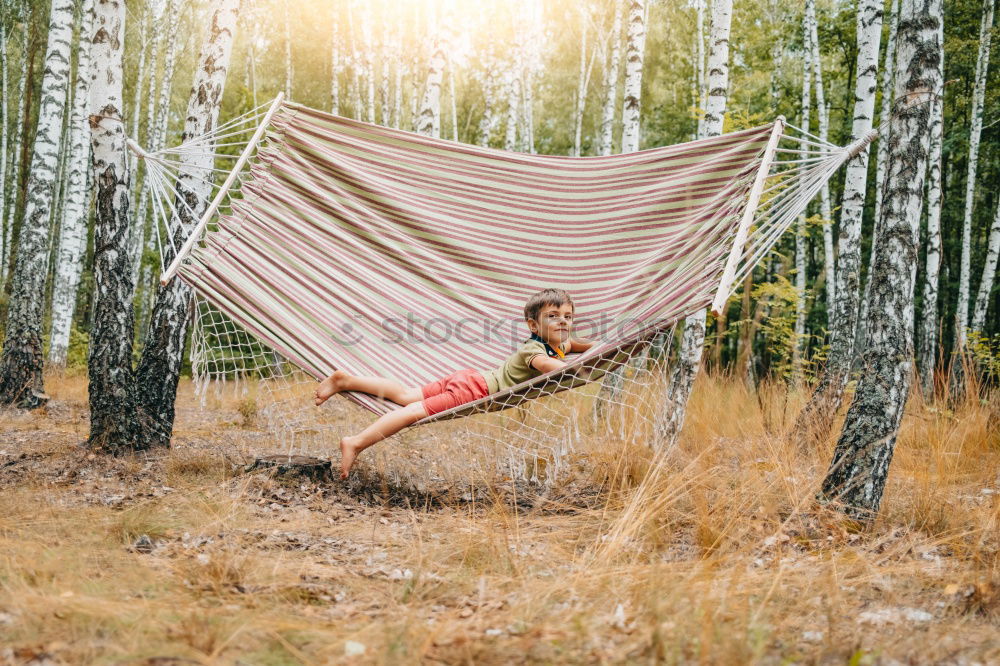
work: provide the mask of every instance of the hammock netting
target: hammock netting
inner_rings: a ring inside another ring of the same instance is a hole
[[[191,362],[202,400],[252,396],[266,429],[265,446],[289,453],[335,457],[340,436],[356,431],[395,405],[366,394],[343,394],[320,408],[311,407],[314,383],[336,369],[393,378],[416,387],[467,366],[485,371],[497,366],[529,335],[522,308],[528,296],[549,286],[569,290],[576,306],[575,334],[599,341],[588,353],[569,357],[566,368],[429,418],[364,454],[358,462],[399,482],[467,478],[470,473],[551,482],[597,447],[604,451],[657,443],[670,420],[668,359],[675,326],[686,316],[724,300],[797,218],[830,175],[859,147],[835,147],[781,122],[701,140],[622,155],[577,158],[505,152],[438,139],[339,117],[278,99],[266,114],[260,108],[182,146],[144,155],[162,218],[156,228],[167,258],[174,255],[180,230],[171,184],[192,177],[192,155],[208,160],[201,176],[204,203],[215,193],[224,204],[179,261],[177,276],[196,291]],[[213,175],[234,169],[218,146],[235,146],[251,156],[232,185],[220,191]],[[263,123],[265,132],[258,146],[246,137]]]

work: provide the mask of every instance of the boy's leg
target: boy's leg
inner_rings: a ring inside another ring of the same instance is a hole
[[[357,435],[345,437],[341,440],[340,445],[342,454],[341,473],[341,478],[346,479],[358,453],[368,447],[396,433],[406,427],[427,416],[426,410],[422,401],[417,401],[408,405],[401,407],[381,416],[374,422]]]
[[[358,391],[385,398],[400,405],[408,405],[422,400],[423,396],[420,388],[407,387],[396,381],[380,377],[358,377],[341,370],[337,370],[327,378],[321,382],[315,393],[315,404],[319,406],[334,394],[343,391]]]

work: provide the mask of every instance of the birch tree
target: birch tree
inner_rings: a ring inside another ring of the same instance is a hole
[[[80,12],[80,24],[74,99],[68,130],[70,138],[68,154],[67,195],[60,226],[57,257],[52,294],[51,325],[49,362],[58,368],[65,365],[83,258],[87,243],[89,198],[87,189],[87,175],[90,165],[90,132],[87,117],[91,73],[90,60],[94,8],[92,0],[82,0]]]
[[[6,200],[7,191],[8,139],[8,99],[10,95],[9,84],[8,37],[6,29],[7,19],[7,11],[0,11],[0,261],[4,261],[7,255],[6,238],[6,227],[7,221],[3,216]],[[2,290],[4,280],[3,269],[0,267],[0,290]]]
[[[896,38],[899,18],[899,0],[891,0],[888,34],[884,56],[881,83],[881,101],[879,107],[879,125],[885,127],[893,102],[893,86],[894,82]],[[876,144],[876,171],[874,187],[875,197],[874,210],[881,212],[885,177],[885,169],[888,153],[888,141],[880,138]],[[855,340],[855,356],[863,351],[867,334],[866,327],[869,299],[870,277],[864,285]],[[867,264],[867,276],[871,275],[878,243],[874,234],[878,228],[873,228]]]
[[[173,426],[175,400],[187,327],[191,290],[179,280],[175,279],[158,291],[137,372],[139,399],[148,420],[150,443],[155,446],[165,446],[169,444]],[[206,40],[201,49],[186,113],[182,142],[215,130],[217,124],[231,53],[240,4],[240,0],[220,0],[215,7]],[[176,245],[164,244],[164,262],[169,264],[206,209],[213,188],[203,178],[215,162],[210,152],[201,154],[187,154],[182,157],[176,184],[175,214],[169,223],[174,228],[171,237]]]
[[[636,152],[639,148],[640,132],[640,109],[644,50],[646,34],[645,15],[645,0],[628,0],[628,23],[623,113],[622,153]]]
[[[390,116],[390,103],[391,62],[387,42],[385,29],[383,27],[379,44],[379,49],[381,56],[381,73],[379,89],[379,95],[381,111],[381,124],[387,127],[391,125]],[[452,75],[452,92],[454,93],[453,79]],[[451,75],[451,68],[449,72]]]
[[[695,0],[696,18],[695,53],[695,78],[696,90],[695,99],[699,109],[697,131],[698,135],[701,135],[704,118],[700,111],[704,110],[706,102],[705,71],[704,32],[704,18],[706,6],[706,0]]]
[[[983,12],[981,20],[980,36],[971,111],[969,149],[966,179],[959,280],[955,327],[956,347],[960,350],[964,347],[968,325],[971,268],[970,264],[972,221],[974,209],[975,188],[978,163],[983,110],[990,55],[994,0],[983,0]]]
[[[657,423],[657,438],[661,445],[671,445],[684,424],[687,403],[699,368],[704,347],[706,314],[704,310],[685,319],[682,341],[678,357],[667,391],[667,402]],[[722,135],[729,80],[729,41],[732,16],[732,0],[716,0],[712,3],[708,63],[708,90],[702,127],[703,138]]]
[[[885,195],[877,221],[880,246],[873,266],[868,344],[862,358],[864,367],[826,478],[822,486],[822,497],[840,504],[848,515],[859,520],[871,520],[879,509],[909,388],[912,368],[912,308],[921,200],[927,163],[931,112],[926,101],[926,92],[937,89],[939,53],[938,27],[942,14],[941,0],[901,0],[896,66],[899,73],[894,89],[895,114],[891,124]]]
[[[3,217],[2,231],[3,235],[2,252],[0,256],[0,285],[6,285],[12,241],[15,213],[17,204],[19,187],[22,181],[23,164],[21,158],[24,135],[24,119],[27,109],[29,96],[26,92],[26,83],[29,78],[29,63],[31,59],[28,48],[28,25],[30,21],[31,5],[27,2],[21,2],[22,27],[20,34],[21,67],[17,90],[18,109],[15,121],[13,149],[10,155],[10,163],[9,176],[11,184],[6,210],[0,209],[0,213]],[[1,159],[8,159],[5,152]]]
[[[330,55],[331,71],[330,106],[332,115],[339,115],[340,111],[340,78],[342,74],[342,62],[340,48],[339,27],[339,16],[335,13],[333,19],[331,34],[331,51]]]
[[[833,314],[836,279],[835,253],[834,249],[832,211],[829,180],[823,182],[820,192],[820,212],[823,222],[822,228],[824,253],[824,267],[826,275],[825,292],[828,313]],[[818,22],[816,17],[814,0],[808,0],[807,7],[811,12],[809,24],[810,34],[811,60],[813,68],[813,79],[819,127],[819,137],[824,142],[828,141],[829,117],[823,81],[822,66],[818,35]]]
[[[865,147],[847,162],[839,232],[834,305],[830,317],[830,350],[825,369],[808,403],[797,419],[796,430],[798,436],[808,439],[827,434],[841,404],[852,366],[860,295],[861,235],[863,214],[866,196],[869,161],[869,148]],[[856,31],[858,48],[856,64],[857,78],[855,84],[851,142],[868,135],[872,129],[877,85],[879,44],[882,30],[883,8],[881,0],[862,0],[857,8]]]
[[[112,453],[140,449],[144,446],[132,368],[133,316],[130,298],[133,277],[131,273],[127,251],[129,232],[129,176],[122,111],[124,106],[122,83],[126,9],[124,0],[95,0],[91,53],[92,64],[90,134],[94,181],[96,185],[96,214],[94,234],[94,272],[95,288],[88,363],[90,418],[89,447]]]
[[[938,25],[938,45],[940,49],[938,68],[938,84],[932,106],[928,167],[926,245],[920,342],[918,361],[924,396],[933,396],[935,367],[938,347],[938,311],[937,307],[942,250],[941,217],[943,192],[942,185],[943,112],[944,48],[943,21]]]
[[[519,91],[517,68],[513,66],[509,68],[506,77],[507,111],[505,132],[504,149],[508,151],[514,151],[516,150]]]
[[[401,127],[401,118],[403,99],[404,76],[408,70],[407,61],[401,55],[403,41],[402,36],[401,18],[397,14],[396,18],[397,24],[394,33],[393,59],[394,69],[393,98],[390,125],[397,129]]]
[[[991,227],[988,240],[987,251],[981,279],[974,306],[971,329],[977,332],[982,332],[985,323],[989,301],[989,297],[992,291],[998,263],[998,255],[1000,255],[1000,201],[998,205]]]
[[[881,86],[882,95],[879,110],[879,119],[880,125],[886,123],[893,104],[893,89],[895,69],[895,58],[896,40],[899,18],[899,0],[892,0],[890,8],[889,27],[882,71]],[[875,210],[879,212],[882,208],[882,199],[884,191],[884,177],[885,167],[888,155],[888,141],[880,139],[877,143],[876,164],[875,199]]]
[[[147,119],[148,131],[148,149],[155,151],[164,148],[169,118],[169,105],[176,62],[178,39],[178,31],[170,31],[167,36],[163,67],[158,77],[155,77],[156,89],[151,88],[155,79],[150,79],[150,96],[149,115]],[[141,267],[143,240],[147,250],[155,250],[155,234],[150,231],[147,214],[152,194],[150,181],[144,180],[139,191],[139,200],[134,233],[130,241],[130,257],[134,274],[140,274],[135,287],[148,283],[148,267]],[[168,6],[164,13],[168,25],[176,25],[180,14],[181,6],[185,0],[168,0]]]
[[[150,13],[149,20],[153,25],[152,34],[148,37],[149,63],[149,71],[137,82],[133,110],[134,117],[131,135],[138,140],[139,134],[138,124],[142,109],[141,99],[144,91],[146,100],[146,141],[148,146],[154,130],[153,123],[155,115],[154,105],[161,39],[161,35],[165,32],[175,37],[177,30],[164,31],[165,24],[174,27],[177,23],[164,23],[169,13],[158,1]],[[131,173],[136,175],[137,156],[133,155],[131,164],[132,168]],[[144,37],[143,55],[147,51]],[[134,183],[134,191],[138,190]],[[137,198],[133,194],[133,201]]]
[[[133,102],[131,110],[128,114],[127,122],[129,127],[128,131],[130,136],[137,136],[139,131],[139,120],[142,98],[142,92],[150,69],[155,69],[155,58],[151,58],[151,67],[147,65],[147,57],[150,47],[150,36],[149,23],[154,20],[152,16],[151,6],[148,2],[143,4],[140,16],[140,28],[139,39],[140,43],[138,64],[136,68],[137,74],[137,79],[134,87]],[[135,156],[130,157],[131,173],[135,172]],[[154,25],[152,44],[158,44]]]
[[[6,323],[6,333],[0,365],[0,404],[14,404],[24,408],[33,408],[44,404],[42,341],[41,337],[43,298],[48,267],[50,224],[56,185],[55,178],[59,163],[59,150],[65,109],[64,103],[70,76],[70,60],[74,23],[74,0],[52,0],[37,127],[28,174],[27,198],[18,240],[18,248]]]
[[[806,306],[806,273],[807,227],[806,214],[804,210],[798,217],[795,235],[795,270],[796,312],[793,347],[793,371],[796,379],[801,378],[801,357],[805,334]],[[811,117],[812,34],[812,24],[815,20],[815,0],[806,0],[803,18],[803,34],[804,50],[800,124],[803,129],[809,132]]]
[[[444,69],[446,62],[447,39],[442,28],[439,27],[436,32],[431,51],[431,55],[428,63],[427,76],[424,93],[417,121],[416,131],[422,135],[440,138],[441,112],[440,100]]]
[[[364,121],[375,123],[375,77],[372,54],[374,47],[372,38],[371,21],[371,2],[362,2],[361,9],[362,41],[363,46],[360,52],[362,77],[364,84]]]
[[[483,112],[480,118],[478,133],[478,144],[482,147],[488,147],[495,124],[495,113],[497,77],[496,70],[496,60],[491,50],[483,56],[483,70],[480,76],[480,81],[482,89],[482,97],[484,105]]]
[[[610,155],[612,151],[613,135],[621,55],[621,24],[622,6],[620,1],[612,2],[611,9],[613,16],[611,34],[609,35],[610,49],[610,55],[605,67],[604,90],[604,98],[601,117],[600,136],[598,143],[598,155]]]
[[[586,96],[596,51],[588,58],[587,45],[588,25],[590,21],[588,5],[583,5],[581,9],[581,26],[579,64],[579,68],[573,118],[574,138],[572,155],[580,157],[582,147],[582,132],[583,120],[586,102]]]
[[[291,46],[291,37],[289,7],[289,0],[283,0],[283,8],[284,64],[285,75],[284,90],[285,99],[292,100],[292,82],[293,78]]]

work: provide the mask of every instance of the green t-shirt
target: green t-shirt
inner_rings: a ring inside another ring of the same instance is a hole
[[[491,394],[506,389],[537,376],[543,374],[529,364],[538,355],[547,356],[546,344],[538,340],[530,339],[525,342],[499,367],[483,374]],[[564,344],[564,351],[568,351],[569,341]]]

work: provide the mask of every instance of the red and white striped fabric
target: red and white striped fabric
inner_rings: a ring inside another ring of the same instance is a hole
[[[577,158],[513,153],[436,139],[334,116],[289,102],[272,119],[267,142],[258,152],[240,196],[185,261],[178,274],[199,293],[265,343],[318,379],[336,369],[395,378],[416,387],[467,366],[487,370],[501,363],[528,334],[522,315],[525,299],[545,287],[565,288],[575,299],[578,335],[600,338],[603,344],[588,355],[599,354],[710,305],[772,128],[768,125],[705,140],[622,155]],[[380,413],[393,405],[360,394],[353,399]]]

